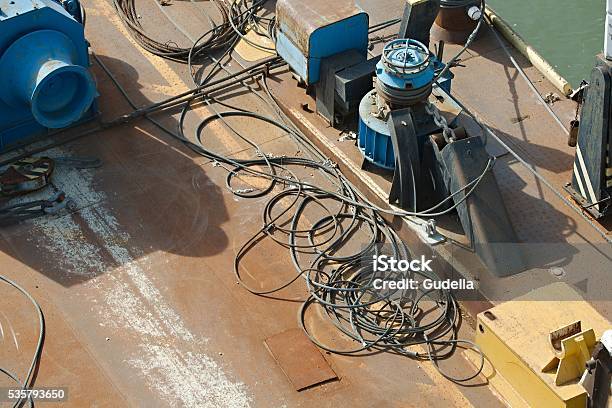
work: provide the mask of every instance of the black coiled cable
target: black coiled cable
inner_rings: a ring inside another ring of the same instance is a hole
[[[382,246],[399,259],[411,259],[410,250],[376,210],[371,208],[336,168],[323,158],[317,160],[295,157],[269,157],[264,153],[257,159],[240,160],[217,155],[205,148],[205,130],[214,120],[225,120],[231,117],[242,117],[264,121],[291,134],[296,132],[286,125],[270,118],[251,112],[230,111],[216,113],[202,120],[196,130],[195,137],[205,155],[211,159],[233,166],[228,169],[227,186],[233,193],[243,198],[271,196],[264,207],[261,227],[238,249],[234,262],[234,272],[237,279],[247,290],[257,295],[270,297],[303,279],[310,294],[300,310],[300,324],[311,340],[322,349],[339,354],[353,354],[376,350],[384,350],[410,357],[434,362],[449,357],[462,342],[477,350],[474,343],[457,339],[457,331],[460,314],[459,307],[451,292],[446,290],[414,290],[384,293],[374,288],[373,281],[377,275],[373,272],[371,257],[380,253]],[[267,238],[289,251],[295,272],[281,283],[272,287],[263,288],[246,281],[242,274],[241,264],[251,251],[257,248]],[[313,335],[307,326],[305,318],[308,310],[314,306],[322,307],[326,316],[342,333],[361,344],[357,347],[349,350],[337,349],[323,343]],[[330,178],[336,192],[301,182],[294,171],[302,167],[317,170]],[[242,173],[269,179],[267,185],[246,193],[235,189],[231,182]],[[367,233],[366,244],[354,253],[342,254],[351,244],[353,235]],[[447,378],[456,382],[466,382],[477,376],[480,370],[465,378],[455,378],[441,372]],[[314,220],[304,215],[313,207],[324,215]],[[440,280],[437,274],[422,272],[420,279]],[[258,151],[260,147],[243,135],[238,135]],[[268,174],[253,169],[260,166],[268,167]],[[279,182],[285,185],[277,193],[275,187]],[[182,125],[185,121],[182,115],[179,128],[184,137]],[[400,273],[386,278],[403,278]],[[424,347],[416,351],[412,349],[420,344]],[[281,171],[289,175],[280,177]]]
[[[381,209],[368,201],[342,174],[334,164],[320,154],[308,139],[282,116],[267,86],[266,78],[268,70],[264,70],[257,78],[265,93],[269,106],[276,109],[278,119],[243,110],[217,112],[202,120],[191,139],[185,135],[185,119],[195,99],[209,103],[216,100],[203,86],[190,97],[185,92],[177,133],[155,123],[197,153],[220,164],[228,171],[227,188],[242,199],[270,196],[263,211],[261,228],[247,240],[237,252],[234,263],[234,272],[238,281],[253,294],[270,297],[302,279],[309,291],[309,297],[305,300],[299,313],[301,326],[314,343],[326,350],[343,354],[351,354],[382,350],[417,359],[432,361],[437,366],[437,361],[450,357],[461,342],[479,351],[475,344],[456,338],[460,316],[458,304],[450,291],[440,290],[397,292],[379,292],[373,286],[374,275],[370,257],[387,250],[399,259],[410,259],[410,251],[384,219],[382,214],[435,216],[448,213],[464,200],[459,200],[449,209],[434,213],[444,202],[418,214]],[[289,251],[295,273],[274,287],[258,288],[243,279],[241,272],[243,260],[267,238]],[[299,157],[272,157],[246,136],[235,131],[226,120],[234,116],[263,121],[281,129],[313,155],[314,159]],[[223,121],[237,136],[253,147],[258,154],[258,158],[238,159],[218,153],[206,147],[207,127],[216,120]],[[323,343],[312,334],[304,319],[308,310],[315,306],[322,307],[329,320],[343,333],[361,344],[352,350],[339,350]],[[303,168],[318,172],[332,185],[327,188],[300,180],[296,173]],[[265,185],[247,191],[236,189],[233,182],[243,175],[268,180]],[[493,165],[491,161],[479,177],[450,196],[446,201],[463,192],[466,199]],[[366,245],[346,255],[356,234],[367,234]],[[442,375],[456,382],[469,381],[480,373],[482,366],[476,373],[466,378],[454,378],[441,371]],[[305,215],[314,207],[321,215],[317,220]],[[435,274],[425,274],[421,278],[439,279]],[[275,59],[265,63],[273,67]]]
[[[133,38],[146,50],[158,56],[178,62],[187,63],[190,58],[195,62],[199,62],[209,57],[213,52],[227,48],[238,38],[244,36],[248,27],[258,22],[258,13],[261,9],[266,0],[246,0],[234,1],[228,7],[228,3],[222,0],[213,0],[222,18],[222,22],[201,35],[192,47],[181,47],[176,45],[174,41],[161,42],[151,37],[144,29],[140,22],[136,8],[136,0],[113,0],[117,13]]]

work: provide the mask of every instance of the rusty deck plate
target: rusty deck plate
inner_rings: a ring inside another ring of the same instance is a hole
[[[307,337],[301,329],[290,329],[265,340],[265,345],[270,353],[294,387],[298,391],[332,380],[338,379],[338,377],[318,349]]]
[[[153,125],[142,121],[95,134],[44,154],[51,156],[96,156],[105,163],[101,168],[83,170],[63,168],[55,173],[53,181],[78,202],[77,212],[39,219],[0,230],[0,261],[3,273],[31,292],[43,308],[48,329],[35,387],[68,387],[69,398],[61,407],[136,407],[147,406],[222,407],[392,407],[503,407],[488,386],[460,387],[445,379],[432,364],[404,359],[389,353],[356,356],[317,353],[332,365],[334,376],[342,379],[298,393],[270,356],[264,340],[295,327],[300,303],[253,296],[236,283],[232,270],[234,254],[247,238],[261,228],[261,216],[266,200],[239,200],[225,188],[226,170],[197,155]],[[137,105],[145,105],[190,89],[192,82],[187,66],[157,58],[133,43],[109,0],[82,0],[88,12],[87,37],[96,55],[108,66]],[[514,136],[518,127],[531,125],[529,134],[542,135],[552,126],[536,115],[530,91],[523,86],[515,90],[529,110],[513,111],[511,94],[500,92],[492,103],[486,89],[473,96],[468,94],[471,84],[491,75],[489,88],[505,90],[511,84],[491,42],[477,40],[463,62],[470,68],[459,68],[453,87],[499,130]],[[156,38],[173,40],[186,47],[208,27],[208,15],[217,22],[214,2],[176,2],[164,7],[152,0],[136,3],[145,30]],[[32,307],[8,287],[0,287],[0,323],[6,336],[0,339],[0,365],[22,375],[30,360],[37,332]],[[269,153],[294,155],[299,149],[290,137],[264,123],[237,119],[231,123]],[[131,109],[98,64],[94,63],[103,119],[110,120]],[[206,145],[217,153],[243,158],[254,157],[254,149],[220,125],[208,131]],[[290,257],[281,251],[270,257],[271,250],[254,251],[246,266],[258,278],[273,270],[290,272]],[[381,8],[379,0],[358,0],[375,24],[401,14],[406,0],[390,0]],[[539,154],[553,143],[514,137],[520,146],[548,164],[548,177],[572,159]],[[228,93],[226,102],[267,115],[275,115],[257,97],[237,91]],[[350,346],[352,341],[343,337],[334,326],[313,322],[317,334],[327,345]],[[292,341],[270,349],[300,357],[294,366],[304,371],[308,362],[304,349]],[[211,113],[203,107],[189,114],[184,125],[190,138],[201,120]],[[521,216],[523,180],[513,177],[517,186],[506,190]],[[444,363],[457,373],[474,371],[460,354]],[[355,161],[359,151],[347,141],[328,144]],[[567,227],[568,234],[587,236],[585,226],[554,221],[547,224]],[[502,290],[515,289],[520,282],[483,280],[483,284]],[[303,101],[290,75],[286,83],[288,100]],[[510,117],[532,115],[518,124],[493,120],[506,111]],[[287,288],[286,298],[304,298],[304,284]],[[164,125],[175,130],[179,113],[158,116]],[[411,234],[405,239],[413,250],[423,252],[427,247]],[[594,256],[556,251],[592,266]],[[473,338],[472,329],[464,323],[459,337]],[[165,13],[180,24],[186,36],[169,23]],[[336,141],[339,135],[322,127],[329,140]],[[609,280],[589,278],[604,290]],[[386,188],[381,177],[371,174],[379,189]],[[532,202],[558,204],[547,196]],[[564,117],[572,118],[573,108],[567,105]],[[524,224],[535,218],[527,211]],[[4,378],[0,387],[14,386]],[[537,279],[527,274],[522,280]],[[560,100],[555,109],[567,103]]]
[[[488,305],[502,303],[558,280],[563,280],[582,291],[602,314],[609,314],[612,306],[609,300],[610,286],[593,282],[608,282],[612,248],[592,225],[597,224],[581,217],[554,192],[542,185],[527,168],[519,163],[498,144],[494,143],[487,147],[490,154],[498,157],[494,171],[512,223],[518,236],[518,244],[529,262],[524,272],[503,280],[488,271],[466,246],[466,238],[454,224],[452,217],[438,217],[438,230],[450,240],[433,248],[437,258],[436,272],[443,276],[461,276],[469,280],[478,280],[480,298],[462,305],[472,315]],[[575,150],[567,146],[566,137],[513,67],[489,30],[483,29],[473,44],[462,58],[462,66],[454,69],[453,95],[486,121],[496,134],[544,177],[564,196],[563,187],[571,178]],[[328,127],[317,113],[305,110],[303,106],[315,106],[313,97],[287,80],[271,83],[271,89],[284,111],[319,149],[335,162],[349,180],[377,205],[387,206],[387,193],[391,186],[391,178],[361,167],[363,157],[353,144],[338,138],[338,130]],[[415,253],[433,251],[425,246],[409,223],[389,218],[396,226],[399,235]],[[511,49],[514,55],[525,67],[525,71],[541,95],[556,90],[534,67],[529,66],[516,50]],[[574,118],[576,104],[571,99],[555,102],[552,108],[565,124]],[[467,115],[462,123],[477,135],[481,130]],[[561,279],[552,273],[551,265],[563,265],[564,274]],[[447,44],[446,51],[447,56],[456,54],[462,45]],[[373,2],[362,1],[365,11],[372,12]],[[436,42],[440,30],[432,30],[432,43]],[[612,233],[609,225],[596,225],[601,230]],[[377,44],[371,55],[379,54],[382,44]],[[380,17],[375,17],[371,24],[376,24]]]

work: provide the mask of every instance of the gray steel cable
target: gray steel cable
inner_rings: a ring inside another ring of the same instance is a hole
[[[447,62],[445,68],[437,74],[435,78],[435,82],[437,83],[438,79],[443,77],[450,69],[459,59],[463,54],[471,45],[475,39],[479,31],[481,26],[484,19],[486,4],[486,0],[480,0],[480,6],[482,14],[476,26],[469,36],[464,45],[461,49],[452,59]]]
[[[22,390],[28,390],[33,384],[33,375],[42,353],[43,344],[44,340],[45,328],[44,316],[41,307],[31,294],[19,285],[10,279],[0,274],[0,281],[1,281],[16,289],[26,297],[31,302],[35,309],[38,316],[39,324],[39,334],[33,357],[23,382],[19,381],[17,376],[7,370],[0,368],[0,372],[1,372],[8,376],[13,380],[20,384]],[[13,408],[21,407],[26,400],[26,399],[21,398],[14,403]],[[30,406],[33,406],[33,402],[29,398]]]
[[[561,120],[544,99],[539,92],[533,83],[526,74],[525,72],[512,55],[508,49],[508,48],[499,35],[493,24],[487,16],[483,13],[486,19],[487,23],[490,29],[493,33],[497,41],[507,56],[514,66],[536,96],[556,122],[567,135],[571,134],[570,133]]]
[[[361,296],[355,297],[355,290],[346,298],[334,288],[327,290],[328,295],[323,296],[320,278],[326,273],[319,261],[344,262],[349,266],[360,256],[339,258],[335,253],[343,246],[351,231],[355,230],[357,219],[371,225],[374,236],[381,232],[404,256],[408,256],[408,250],[396,234],[377,212],[377,208],[366,201],[362,201],[362,196],[342,175],[336,168],[325,161],[317,161],[296,157],[283,157],[269,158],[265,153],[262,159],[239,160],[220,155],[204,148],[201,131],[213,120],[222,120],[230,116],[243,116],[265,121],[278,127],[299,139],[307,139],[294,130],[270,118],[251,112],[218,112],[203,120],[198,128],[196,137],[200,143],[196,145],[190,143],[182,133],[185,111],[183,111],[179,124],[180,134],[174,135],[198,153],[213,160],[235,166],[228,171],[227,186],[233,193],[241,197],[258,197],[269,193],[278,181],[298,188],[285,190],[271,198],[264,213],[264,226],[238,250],[235,261],[235,272],[245,288],[261,295],[269,295],[290,285],[305,274],[310,275],[306,283],[311,290],[311,299],[304,304],[306,309],[314,303],[326,304],[338,329],[350,336],[356,336],[367,345],[363,349],[383,349],[413,358],[436,361],[450,356],[462,341],[456,338],[459,315],[458,305],[449,291],[426,292],[419,295],[411,309],[399,311],[397,303],[389,303],[391,310],[398,318],[385,321],[393,324],[393,328],[377,326],[371,320],[384,311],[372,312]],[[278,233],[283,234],[290,240],[283,245],[290,249],[296,272],[292,279],[286,281],[279,287],[259,292],[250,287],[241,279],[239,271],[240,260],[264,237],[272,238],[276,243],[282,243],[273,236]],[[307,203],[317,203],[326,197],[338,201],[346,211],[335,215],[329,213],[307,230],[297,228]],[[287,167],[293,165],[300,167],[305,166],[320,170],[335,179],[338,191],[328,191],[311,183],[301,181],[294,175],[285,178],[275,173],[276,168],[293,174]],[[254,194],[246,194],[232,188],[231,181],[241,171],[270,179],[270,184]],[[420,316],[419,300],[432,297],[436,299],[440,316],[433,322],[419,326]],[[295,239],[306,233],[313,240],[313,234],[330,225],[342,233],[325,241],[303,245],[298,244]],[[320,255],[308,268],[298,260],[297,250],[315,248]],[[279,197],[295,193],[295,198],[289,207],[272,216],[272,208],[282,201]],[[345,300],[350,302],[352,332],[341,323]],[[447,199],[451,199],[460,192],[468,190],[463,198],[457,205],[467,198],[484,176],[480,176]],[[278,219],[291,210],[294,214],[291,229],[283,228]],[[458,383],[468,381],[478,375],[480,369],[467,378],[454,378],[443,372],[436,364],[442,375]],[[405,348],[418,344],[428,344],[425,353],[418,353]],[[373,342],[364,338],[363,330],[371,332],[377,340]],[[345,218],[352,219],[350,227],[339,226],[338,222]],[[238,134],[259,152],[260,147],[246,137]],[[271,171],[266,172],[253,169],[252,166],[267,166]],[[490,170],[491,163],[483,170],[483,175]],[[305,332],[311,336],[303,321]],[[434,348],[441,347],[444,351],[440,352]],[[378,241],[373,240],[368,248]],[[394,326],[400,322],[400,329]],[[429,210],[434,210],[443,203]],[[119,87],[118,82],[112,81]]]

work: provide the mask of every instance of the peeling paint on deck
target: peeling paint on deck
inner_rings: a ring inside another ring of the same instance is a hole
[[[98,324],[129,339],[138,351],[125,356],[124,362],[144,378],[149,387],[168,403],[174,404],[178,401],[185,407],[250,407],[251,399],[247,386],[239,382],[233,382],[215,360],[202,352],[208,340],[193,334],[169,303],[148,273],[151,262],[141,250],[130,246],[130,235],[124,231],[108,206],[108,196],[94,188],[95,170],[82,170],[58,166],[53,176],[53,184],[75,202],[80,210],[73,214],[43,217],[29,221],[34,236],[39,236],[37,244],[55,257],[67,274],[91,278],[82,285],[95,290],[89,301],[99,320]],[[45,199],[52,194],[46,189],[11,202]],[[50,157],[71,156],[69,151],[54,148],[46,153]]]

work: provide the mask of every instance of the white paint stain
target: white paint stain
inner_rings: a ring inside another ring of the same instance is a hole
[[[175,396],[179,396],[180,403],[185,406],[241,408],[250,406],[250,400],[244,389],[244,385],[230,382],[216,362],[206,355],[181,352],[174,348],[157,345],[142,347],[140,357],[129,362],[150,378],[159,380],[159,392],[168,400],[176,400]],[[168,382],[167,377],[179,380]]]
[[[53,178],[54,184],[76,202],[80,209],[76,215],[50,216],[29,221],[33,230],[43,237],[39,245],[62,266],[66,273],[90,278],[85,285],[96,290],[96,296],[103,300],[91,299],[92,306],[100,318],[99,326],[119,331],[137,346],[138,351],[126,357],[125,361],[138,370],[150,388],[169,404],[190,407],[248,407],[251,400],[246,386],[241,383],[232,382],[214,360],[201,351],[207,340],[191,333],[175,310],[166,302],[162,293],[146,272],[151,263],[138,248],[130,247],[130,236],[120,226],[107,204],[107,196],[93,188],[94,171],[57,167]],[[47,198],[52,194],[47,190],[18,199],[24,201]],[[50,157],[69,156],[70,152],[58,148],[45,153]],[[184,351],[175,346],[178,342],[194,351]]]

